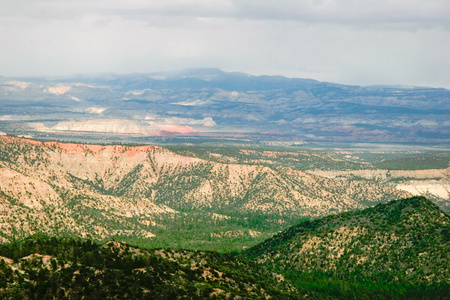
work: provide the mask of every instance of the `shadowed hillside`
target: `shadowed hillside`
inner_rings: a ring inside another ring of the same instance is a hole
[[[93,243],[89,240],[65,239],[38,235],[9,244],[0,245],[0,299],[7,299],[216,299],[297,299],[302,298],[296,289],[284,281],[281,275],[261,270],[253,264],[246,264],[228,255],[220,255],[214,252],[208,252],[181,250],[146,250],[127,246],[114,241],[101,245]]]
[[[266,268],[281,272],[297,284],[312,291],[331,293],[340,297],[374,297],[377,290],[384,291],[388,295],[396,295],[402,298],[417,293],[417,297],[427,289],[432,294],[437,291],[449,291],[450,265],[450,218],[435,205],[421,196],[396,201],[359,211],[348,212],[297,225],[248,250],[245,255]]]

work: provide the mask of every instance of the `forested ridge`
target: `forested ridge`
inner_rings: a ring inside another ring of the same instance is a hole
[[[127,299],[336,299],[446,299],[450,292],[449,277],[450,234],[449,217],[431,202],[422,197],[414,197],[376,206],[362,211],[348,212],[311,221],[303,222],[244,252],[224,253],[177,249],[150,249],[135,247],[116,241],[99,243],[71,236],[54,236],[39,234],[0,245],[0,299]]]
[[[284,231],[246,251],[244,257],[258,263],[264,268],[275,271],[280,271],[296,285],[323,295],[334,295],[340,298],[368,299],[414,298],[446,299],[450,293],[450,218],[435,205],[424,197],[413,197],[375,206],[361,211],[352,211],[315,220],[303,222]]]
[[[215,252],[163,249],[140,249],[113,241],[101,245],[87,240],[72,238],[60,238],[43,235],[35,235],[19,241],[0,245],[0,299],[164,299],[210,299],[239,298],[256,299],[269,297],[273,299],[297,299],[301,296],[294,287],[287,283],[279,280],[278,275],[257,268],[255,264],[244,263],[232,256]]]

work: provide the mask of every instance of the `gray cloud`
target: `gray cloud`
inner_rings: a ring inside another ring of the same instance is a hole
[[[268,0],[264,1],[254,0],[189,0],[154,0],[150,1],[136,0],[120,0],[100,1],[78,0],[69,1],[41,0],[19,0],[17,1],[3,1],[0,16],[11,18],[16,17],[44,19],[69,19],[85,17],[90,15],[101,18],[114,16],[126,19],[149,21],[152,17],[167,18],[173,17],[200,18],[233,18],[237,19],[291,21],[308,23],[313,22],[343,24],[360,26],[364,24],[403,24],[415,29],[432,26],[441,26],[449,30],[450,21],[448,17],[450,10],[450,2],[445,0],[430,1],[426,0],[413,1],[405,0],[297,0]]]
[[[246,0],[178,0],[174,1],[116,0],[101,1],[79,0],[66,1],[58,0],[17,0],[0,2],[0,69],[3,75],[52,75],[97,72],[147,72],[195,67],[219,67],[229,71],[241,71],[256,74],[277,74],[356,84],[399,84],[444,86],[449,87],[450,56],[447,52],[450,47],[450,1],[442,0],[429,1],[383,0],[303,0],[266,1]]]
[[[248,1],[233,1],[243,17],[253,17],[259,19],[266,19],[287,20],[303,22],[317,22],[347,24],[360,26],[363,24],[407,24],[417,28],[424,26],[440,26],[449,24],[448,12],[450,11],[450,2],[446,1],[411,1],[399,0],[395,1],[383,0],[346,0],[338,1],[334,0],[300,1],[293,0],[281,1],[272,0],[263,2],[255,0]]]

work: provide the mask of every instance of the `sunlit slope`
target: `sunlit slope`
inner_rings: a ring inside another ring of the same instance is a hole
[[[268,166],[256,163],[220,162],[188,156],[183,156],[156,146],[91,145],[37,141],[4,136],[0,140],[0,186],[2,239],[6,239],[12,235],[24,236],[37,231],[51,232],[70,231],[82,236],[103,238],[120,233],[150,238],[154,235],[153,230],[163,228],[154,221],[169,220],[175,215],[206,212],[223,214],[233,217],[240,214],[264,215],[270,217],[316,217],[344,211],[363,208],[377,203],[407,196],[407,192],[366,180],[345,180],[310,174],[287,167]]]

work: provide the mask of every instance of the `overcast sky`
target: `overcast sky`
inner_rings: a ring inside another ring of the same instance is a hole
[[[275,74],[291,77],[302,77],[348,84],[387,84],[420,85],[450,88],[450,0],[72,0],[0,0],[0,75],[7,76],[67,75],[71,74],[107,72],[122,73],[167,71],[196,67],[218,67],[226,71],[238,71],[256,75]]]

